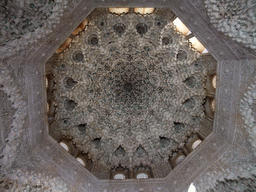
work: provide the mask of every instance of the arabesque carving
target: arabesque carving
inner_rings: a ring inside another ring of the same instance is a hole
[[[14,51],[18,51],[24,49],[28,44],[36,42],[39,39],[50,33],[56,26],[59,22],[61,17],[62,17],[68,1],[50,0],[35,0],[15,1],[8,0],[0,2],[0,24],[1,28],[0,37],[0,46],[2,54],[1,56],[4,57],[11,55]]]
[[[14,170],[12,170],[8,172],[5,176],[1,178],[0,188],[7,192],[20,191],[47,191],[62,192],[66,192],[71,191],[67,184],[61,179],[58,177],[54,177],[50,175],[41,174],[41,173],[38,174],[34,172],[29,171],[25,171],[18,169]],[[74,192],[77,190],[72,190],[72,192]]]
[[[256,2],[252,0],[223,0],[219,1],[213,0],[205,0],[206,7],[208,11],[208,14],[214,26],[219,30],[223,32],[227,35],[231,37],[236,41],[244,43],[245,45],[254,49],[256,48],[256,20],[255,16],[256,12]]]
[[[11,124],[7,124],[6,126],[11,126],[7,128],[9,129],[8,134],[6,139],[5,137],[4,145],[2,145],[0,162],[1,164],[0,170],[2,171],[6,170],[11,167],[16,158],[17,148],[19,144],[19,140],[18,139],[21,134],[24,130],[23,126],[27,112],[26,111],[26,103],[23,99],[20,91],[18,87],[15,83],[15,81],[11,76],[9,70],[3,68],[1,69],[0,70],[0,83],[1,87],[0,89],[8,96],[8,100],[12,103],[12,108],[14,108],[15,112],[11,118],[12,118],[12,120]]]
[[[226,179],[223,181],[221,181],[217,180],[216,185],[215,187],[209,190],[206,190],[206,192],[229,192],[238,191],[249,192],[256,191],[256,177],[254,174],[251,178],[237,177],[237,179]]]
[[[248,133],[249,135],[250,141],[253,147],[253,150],[256,156],[256,153],[256,112],[256,82],[254,79],[254,83],[248,87],[248,91],[244,94],[244,97],[241,101],[240,107],[240,111],[242,115],[244,122],[244,127]]]

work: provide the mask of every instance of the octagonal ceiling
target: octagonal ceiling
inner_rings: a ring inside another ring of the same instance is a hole
[[[180,161],[192,150],[191,146],[196,139],[200,141],[212,131],[212,120],[207,113],[213,111],[206,96],[210,94],[214,98],[214,87],[206,85],[215,71],[208,71],[207,67],[215,68],[216,64],[210,56],[201,54],[193,48],[185,36],[178,32],[172,21],[176,18],[172,12],[158,9],[152,14],[143,15],[136,13],[111,14],[105,9],[96,9],[88,17],[86,30],[76,35],[68,46],[61,54],[53,56],[47,64],[47,81],[52,81],[48,96],[50,133],[58,142],[66,140],[66,145],[73,145],[77,152],[68,149],[72,155],[81,161],[82,154],[86,153],[83,165],[89,169],[99,178],[109,179],[114,172],[121,173],[121,168],[129,170],[129,175],[136,170],[149,170],[151,177],[165,177],[175,165],[169,161],[172,157]]]
[[[75,186],[77,190],[82,191],[90,190],[95,191],[109,191],[114,190],[119,191],[123,189],[131,190],[150,191],[182,191],[200,174],[221,154],[229,147],[229,142],[232,142],[234,131],[234,116],[236,97],[236,87],[240,79],[236,76],[240,74],[239,64],[236,62],[229,62],[224,60],[241,59],[246,51],[240,49],[233,43],[227,43],[229,40],[224,41],[217,31],[211,28],[209,24],[198,10],[198,6],[194,5],[189,1],[158,1],[136,2],[132,1],[114,2],[105,2],[104,0],[100,2],[96,1],[91,2],[83,1],[74,3],[74,5],[68,8],[56,30],[44,41],[38,44],[39,47],[34,49],[30,55],[26,64],[27,76],[26,80],[29,100],[28,102],[29,124],[28,128],[29,132],[29,143],[34,148],[33,152],[35,156],[40,156],[43,161],[51,166],[66,182]],[[44,77],[43,73],[44,69],[44,64],[57,48],[93,9],[99,5],[104,7],[119,6],[129,6],[134,7],[143,5],[149,7],[171,7],[174,12],[190,29],[206,47],[209,51],[219,62],[217,74],[218,76],[218,82],[221,86],[217,87],[217,100],[215,120],[213,131],[197,149],[188,155],[186,159],[163,179],[150,179],[142,181],[126,180],[118,181],[99,180],[83,168],[69,155],[54,141],[48,135],[47,126],[44,119],[46,115],[37,109],[46,105]]]

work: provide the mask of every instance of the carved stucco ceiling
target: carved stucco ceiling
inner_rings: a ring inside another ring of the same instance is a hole
[[[90,15],[90,21],[87,29],[75,38],[67,50],[59,56],[54,65],[53,75],[55,83],[54,100],[56,107],[55,122],[49,127],[60,132],[64,137],[71,138],[78,148],[87,153],[94,163],[95,167],[106,169],[120,165],[127,167],[132,167],[141,165],[157,167],[161,163],[168,163],[170,154],[184,144],[187,136],[201,129],[203,117],[204,118],[203,104],[206,96],[205,85],[206,68],[199,53],[195,51],[184,37],[177,32],[171,21],[173,15],[161,12],[149,15],[129,14],[118,15],[95,12]]]
[[[92,8],[100,5],[103,7],[114,6],[117,2],[105,1],[94,2],[96,3],[90,6],[91,1],[79,1],[76,6],[71,6],[63,12],[65,17],[54,31],[55,33],[45,39],[46,41],[35,44],[39,49],[27,51],[28,60],[24,62],[23,60],[19,58],[28,70],[26,74],[28,77],[26,81],[27,90],[15,84],[16,78],[13,84],[12,79],[1,72],[1,76],[4,75],[5,86],[4,90],[13,103],[13,105],[17,110],[13,119],[12,133],[8,136],[9,141],[15,140],[15,147],[12,146],[12,151],[17,145],[16,137],[20,134],[21,130],[26,133],[24,138],[29,137],[25,141],[30,144],[41,156],[44,163],[39,165],[48,171],[46,164],[51,165],[51,170],[55,170],[68,183],[78,187],[82,191],[88,190],[93,191],[100,191],[94,186],[103,185],[101,180],[93,183],[90,175],[88,176],[86,171],[81,170],[74,166],[76,162],[73,164],[72,158],[67,158],[60,148],[61,147],[51,143],[51,138],[42,134],[47,128],[44,123],[45,119],[41,110],[37,111],[43,107],[44,101],[40,96],[44,94],[42,87],[43,83],[44,63],[55,49],[67,36],[70,30],[75,28],[78,23],[79,18],[85,18]],[[219,86],[216,97],[218,98],[217,113],[217,117],[214,123],[214,133],[216,137],[207,138],[203,146],[186,158],[184,164],[166,178],[152,183],[151,180],[136,183],[143,183],[145,191],[149,191],[148,189],[152,187],[153,191],[169,189],[165,191],[182,191],[180,185],[183,187],[192,181],[191,177],[196,178],[210,165],[203,162],[213,162],[216,158],[217,153],[219,157],[223,152],[215,152],[220,149],[226,150],[225,146],[226,142],[232,142],[235,125],[233,123],[237,117],[229,111],[234,110],[233,105],[235,102],[234,87],[238,87],[238,76],[240,77],[239,71],[233,60],[231,66],[229,62],[218,63],[218,80]],[[208,32],[213,28],[210,24],[205,24],[200,17],[200,15],[195,13],[195,4],[188,1],[150,1],[146,1],[143,5],[153,5],[157,7],[172,7],[180,18],[184,14],[184,22],[189,23],[191,17],[197,22],[191,24],[193,32],[198,32],[200,37],[206,42],[207,47],[221,62],[223,58],[234,59],[229,54],[234,47],[225,41],[219,35],[220,41],[216,41],[216,35]],[[134,187],[134,182],[129,182],[118,186],[116,182],[106,182],[105,186],[110,186],[110,191],[120,191],[124,189],[134,189],[142,191],[143,188]],[[6,145],[7,151],[1,160],[5,160],[8,157],[8,164],[12,164],[9,160],[15,158],[16,152],[10,153],[10,145]],[[31,99],[28,99],[27,111],[24,106],[26,102],[23,102],[22,97],[23,92],[19,92],[19,88],[27,93]],[[216,174],[216,170],[224,165],[220,162],[212,173],[217,179],[220,173]],[[24,124],[27,120],[23,121],[26,115],[28,111],[30,124]],[[159,187],[153,187],[154,183],[159,183],[164,186],[164,189]],[[249,107],[245,107],[243,110],[251,109],[251,105],[249,101]],[[54,153],[60,159],[51,158]],[[209,179],[209,173],[206,171],[206,177],[201,176]],[[122,6],[128,3],[122,0]],[[228,161],[232,158],[232,153],[227,153],[231,157]],[[199,30],[202,25],[205,30]],[[39,145],[42,140],[45,145]],[[47,32],[43,29],[44,36]],[[116,185],[120,190],[115,190]],[[80,176],[74,176],[78,172]],[[136,5],[142,3],[138,1]],[[188,15],[187,10],[191,10]],[[203,34],[207,34],[207,39]],[[24,42],[21,37],[20,42]],[[243,55],[243,50],[239,53]],[[81,182],[80,178],[85,179]],[[218,50],[220,46],[222,51]],[[209,183],[208,180],[203,183]],[[16,44],[15,47],[20,48]],[[252,92],[248,92],[250,96]],[[248,117],[251,119],[249,113]],[[213,45],[219,45],[214,47]]]

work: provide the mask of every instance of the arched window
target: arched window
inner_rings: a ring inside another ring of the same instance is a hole
[[[185,155],[180,155],[176,160],[176,164],[178,165],[185,159]]]
[[[141,173],[137,174],[136,178],[139,179],[147,179],[148,178],[148,174],[144,173]]]
[[[199,140],[197,140],[192,144],[192,148],[193,150],[198,147],[198,145],[203,141]]]
[[[81,165],[85,166],[85,164],[84,160],[80,159],[82,158],[77,157],[76,159]]]
[[[114,179],[125,179],[125,175],[123,174],[119,173],[114,175]]]
[[[69,148],[67,144],[63,142],[58,143],[67,151],[69,151]]]

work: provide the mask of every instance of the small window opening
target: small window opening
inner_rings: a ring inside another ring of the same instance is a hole
[[[56,53],[61,53],[68,47],[72,40],[71,38],[67,38],[67,39],[58,49],[57,51],[56,49]]]
[[[213,99],[211,103],[211,108],[214,113],[215,110],[215,99]]]
[[[201,53],[205,50],[205,48],[202,44],[196,37],[193,37],[189,39],[189,40],[192,45],[192,47],[193,47],[198,51]]]
[[[176,160],[176,164],[179,165],[185,158],[185,156],[184,155],[180,155]]]
[[[72,35],[76,35],[80,33],[79,32],[83,31],[85,28],[89,21],[87,18],[82,22],[81,22],[79,26],[72,32]]]
[[[192,145],[192,149],[194,150],[195,149],[199,146],[202,141],[200,140],[196,140]]]
[[[129,8],[109,8],[109,12],[118,14],[127,13],[129,12]]]
[[[181,32],[185,37],[189,32],[190,31],[181,20],[177,17],[173,22],[173,23],[176,27],[177,31]]]
[[[215,74],[212,78],[212,85],[214,89],[216,89],[217,81],[217,76]]]
[[[48,114],[50,110],[50,106],[48,101],[47,103],[47,109],[46,110]]]
[[[115,175],[114,174],[114,179],[125,179],[125,175],[120,173]]]
[[[67,144],[63,142],[58,143],[67,151],[69,151],[69,148]]]
[[[76,159],[81,165],[85,166],[85,163],[81,158],[77,157]]]
[[[49,86],[49,84],[48,79],[49,78],[45,77],[45,84],[47,90]]]
[[[149,14],[154,12],[154,8],[134,8],[134,12],[142,14]]]
[[[141,173],[137,174],[136,178],[139,179],[147,179],[148,177],[149,176],[145,173]]]

